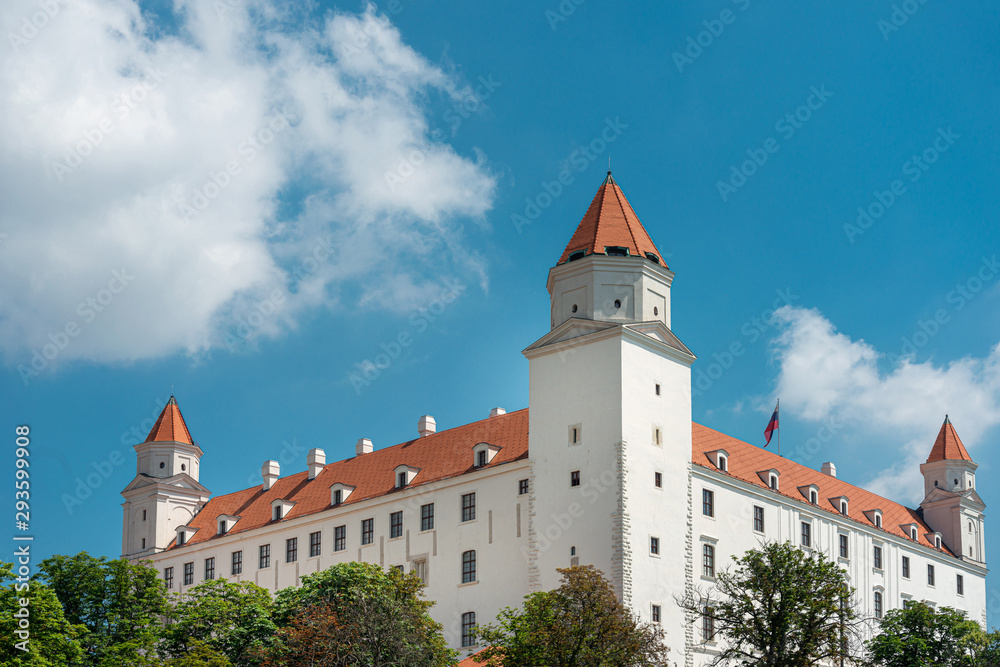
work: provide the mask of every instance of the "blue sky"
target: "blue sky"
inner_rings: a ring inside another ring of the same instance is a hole
[[[922,492],[916,471],[947,412],[977,462],[984,500],[997,507],[995,442],[1000,432],[1000,236],[997,198],[998,8],[990,3],[888,2],[775,6],[750,0],[705,3],[493,2],[320,3],[307,10],[278,9],[267,2],[148,4],[90,0],[40,18],[34,1],[7,3],[0,12],[5,44],[0,141],[0,342],[4,422],[32,426],[32,519],[39,552],[119,554],[121,491],[134,476],[133,430],[146,431],[172,390],[204,455],[201,481],[217,494],[251,485],[264,459],[289,455],[283,474],[305,469],[305,449],[322,446],[331,460],[352,455],[356,439],[370,436],[378,448],[412,438],[420,414],[434,414],[440,430],[527,404],[527,363],[519,352],[548,330],[547,270],[556,262],[611,163],[616,178],[674,272],[673,329],[698,356],[694,420],[758,444],[775,398],[782,398],[783,448],[813,466],[832,459],[841,477],[915,504]],[[362,372],[402,336],[406,343],[385,369]],[[96,471],[102,479],[86,494],[77,481]],[[569,186],[552,185],[565,168],[573,175]],[[1000,605],[1000,588],[990,579],[991,605]]]

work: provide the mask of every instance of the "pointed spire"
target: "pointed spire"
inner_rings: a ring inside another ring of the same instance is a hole
[[[928,463],[946,460],[961,460],[972,461],[972,460],[957,433],[947,414],[928,458],[926,462]]]
[[[606,178],[599,188],[591,204],[559,260],[560,265],[569,260],[570,256],[580,251],[590,254],[605,254],[608,247],[627,248],[630,256],[646,257],[667,269],[662,256],[635,213],[620,187],[614,179],[609,167]]]
[[[145,441],[146,442],[179,442],[189,444],[194,444],[175,398],[172,394]]]

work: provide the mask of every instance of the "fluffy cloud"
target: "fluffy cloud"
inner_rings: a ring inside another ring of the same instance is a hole
[[[923,487],[918,465],[925,459],[947,411],[973,457],[988,431],[1000,424],[1000,343],[983,359],[967,357],[942,365],[903,358],[887,371],[878,367],[882,354],[863,340],[854,340],[835,329],[834,325],[816,310],[786,306],[776,312],[781,331],[771,346],[779,370],[776,394],[782,398],[782,407],[801,419],[818,423],[832,419],[843,436],[862,431],[867,438],[879,438],[883,451],[899,451],[898,462],[877,473],[869,487],[887,497],[919,502]]]
[[[484,262],[462,243],[462,220],[482,220],[494,200],[495,180],[481,155],[462,156],[431,131],[433,108],[470,94],[460,81],[407,46],[396,29],[372,8],[359,15],[332,12],[319,20],[268,0],[241,2],[177,2],[171,20],[159,22],[144,15],[132,0],[14,1],[0,7],[0,35],[5,35],[5,64],[0,76],[0,266],[0,350],[8,363],[27,365],[33,351],[58,352],[48,366],[72,359],[131,361],[183,351],[195,354],[241,339],[246,332],[274,336],[292,327],[306,308],[361,304],[407,312],[433,298],[441,275],[471,276],[485,285]]]

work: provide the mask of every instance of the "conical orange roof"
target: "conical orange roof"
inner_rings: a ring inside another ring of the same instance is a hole
[[[588,254],[607,254],[607,247],[627,248],[630,256],[645,257],[666,268],[661,255],[632,208],[620,187],[613,178],[609,170],[607,177],[598,190],[592,202],[561,257],[559,263],[566,262],[572,254],[582,250]]]
[[[949,419],[947,414],[926,463],[928,463],[946,460],[961,460],[972,461],[972,460]]]
[[[171,396],[144,442],[179,442],[189,444],[194,444],[175,398]]]

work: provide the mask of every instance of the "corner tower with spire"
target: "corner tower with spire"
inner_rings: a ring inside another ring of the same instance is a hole
[[[696,358],[670,329],[670,290],[674,276],[619,186],[609,172],[555,266],[549,270],[547,285],[551,298],[551,331],[523,351],[529,362],[529,449],[532,457],[531,501],[527,556],[530,591],[553,589],[559,585],[557,568],[588,562],[607,574],[620,599],[645,620],[651,619],[653,600],[670,599],[675,592],[686,590],[691,544],[691,365]],[[684,637],[691,630],[677,606],[663,606],[661,621],[670,637]]]
[[[186,525],[209,499],[210,491],[199,483],[200,459],[203,453],[199,446],[193,441],[175,398],[171,396],[152,428],[145,441],[134,446],[137,454],[137,475],[123,491],[123,532],[122,555],[129,558],[139,558],[164,550],[175,537],[177,528]]]
[[[925,521],[941,538],[944,545],[963,560],[985,565],[984,513],[985,505],[976,490],[975,474],[978,466],[968,453],[947,414],[926,462],[921,464],[920,469],[925,481],[925,497],[920,506]]]

